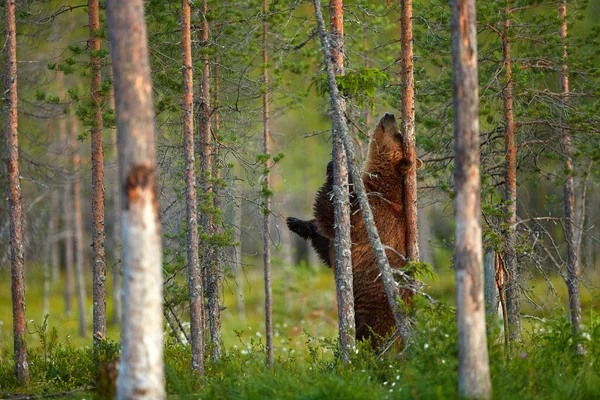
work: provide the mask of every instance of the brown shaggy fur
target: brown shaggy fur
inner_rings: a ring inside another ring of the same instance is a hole
[[[382,243],[404,255],[406,250],[405,235],[405,209],[403,203],[405,174],[413,167],[412,162],[404,157],[401,134],[398,129],[395,117],[391,114],[386,113],[379,122],[371,139],[368,158],[364,170],[363,180]],[[356,333],[356,339],[372,338],[375,345],[378,341],[372,335],[384,337],[392,333],[394,326],[394,319],[380,278],[376,260],[369,241],[362,214],[356,198],[351,192],[351,227]],[[330,162],[326,181],[317,194],[314,204],[314,220],[304,221],[305,227],[311,227],[313,234],[308,236],[321,257],[325,260],[324,247],[325,240],[329,240],[329,259],[325,262],[330,266],[335,265],[334,232],[334,212],[331,197],[333,182],[332,166]],[[404,261],[392,251],[386,251],[391,267],[403,267]],[[295,226],[291,226],[288,218],[288,225],[292,231],[297,233],[298,220],[294,219]],[[408,291],[401,294],[405,301],[409,302],[411,295]],[[421,160],[417,160],[417,169],[421,164]],[[319,242],[319,248],[314,244]]]

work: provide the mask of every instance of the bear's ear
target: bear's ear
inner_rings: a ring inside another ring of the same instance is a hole
[[[423,161],[417,157],[416,160],[416,169],[420,169],[423,165]]]

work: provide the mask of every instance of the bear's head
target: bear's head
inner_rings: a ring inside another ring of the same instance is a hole
[[[391,166],[399,172],[405,172],[411,169],[413,163],[405,157],[404,144],[403,136],[400,131],[394,114],[389,113],[385,113],[378,123],[370,140],[368,162],[366,168],[366,172],[374,172],[383,168],[388,170]],[[422,161],[416,158],[416,169],[422,167]]]

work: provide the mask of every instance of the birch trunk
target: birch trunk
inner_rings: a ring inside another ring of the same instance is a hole
[[[7,115],[6,131],[7,137],[7,147],[9,195],[10,241],[11,280],[15,371],[17,380],[22,386],[29,381],[29,370],[27,358],[25,285],[24,276],[24,258],[21,191],[19,169],[18,115],[17,72],[15,0],[5,0],[5,22],[6,42],[5,46],[6,58],[6,83],[5,88]]]
[[[340,121],[333,117],[332,122],[332,144],[334,201],[335,251],[336,256],[335,265],[335,275],[340,351],[340,357],[343,363],[349,363],[355,347],[355,322],[351,249],[348,169],[348,163],[341,135]],[[344,51],[343,4],[342,0],[330,0],[331,54],[331,61],[335,75],[344,75]],[[345,101],[339,97],[340,109],[343,119],[345,110]]]
[[[87,336],[86,295],[84,263],[83,230],[83,219],[81,205],[81,186],[80,157],[78,151],[78,144],[77,140],[78,124],[75,117],[71,114],[71,134],[69,140],[69,146],[72,157],[73,175],[72,190],[73,188],[73,205],[75,236],[74,235],[75,251],[75,268],[76,286],[78,306],[78,320],[79,334],[83,337]]]
[[[404,142],[404,153],[406,158],[416,165],[415,117],[414,94],[413,36],[412,21],[412,0],[401,0],[401,56],[402,118],[401,131]],[[406,216],[406,234],[405,234],[407,258],[413,261],[419,261],[417,206],[417,168],[411,168],[405,176],[404,195],[404,208]]]
[[[266,362],[267,368],[271,368],[273,363],[273,335],[272,312],[271,262],[271,238],[270,215],[271,210],[270,179],[269,172],[270,166],[270,162],[269,158],[265,157],[264,189],[263,222],[263,254],[265,297],[265,321],[266,343]],[[268,30],[266,21],[265,21],[267,10],[267,1],[263,0],[262,4],[263,20],[262,44],[263,58],[263,83],[265,90],[263,97],[263,154],[270,157],[270,148],[269,143],[270,139],[269,118],[269,94],[268,87],[269,83],[268,66],[267,34]]]
[[[195,167],[193,125],[193,75],[190,20],[190,6],[188,0],[182,0],[182,61],[183,90],[184,94],[183,101],[183,124],[186,194],[186,219],[187,229],[186,233],[187,247],[188,277],[188,284],[190,296],[190,323],[192,355],[192,367],[200,377],[204,375],[204,346],[203,307],[204,301],[199,256],[199,244],[197,214],[196,178]]]
[[[455,218],[456,222],[455,245],[456,292],[459,362],[458,377],[459,396],[467,398],[486,399],[491,398],[491,387],[485,321],[485,309],[483,288],[482,237],[480,218],[481,212],[480,195],[478,99],[476,24],[476,13],[475,0],[454,0],[452,4],[452,32],[454,84],[454,135],[455,169],[454,173],[455,187]]]
[[[575,239],[574,185],[573,170],[573,162],[571,154],[571,139],[568,130],[564,128],[561,131],[561,142],[563,153],[566,174],[567,174],[563,188],[563,209],[565,221],[565,237],[567,244],[567,277],[566,281],[569,297],[569,304],[570,318],[574,335],[578,335],[581,329],[581,307],[578,264]],[[567,37],[566,0],[559,0],[558,5],[558,15],[561,22],[559,29],[560,36],[563,41],[563,63],[560,79],[560,85],[562,97],[563,108],[563,112],[566,116],[567,110],[567,104],[569,95],[568,56],[566,41]]]
[[[371,245],[375,255],[388,301],[393,314],[398,333],[404,342],[408,344],[410,330],[405,311],[398,301],[399,297],[398,286],[394,279],[384,247],[381,242],[373,217],[360,171],[358,167],[352,141],[350,138],[349,133],[340,102],[340,96],[337,86],[328,38],[325,29],[321,9],[320,0],[313,0],[324,57],[327,73],[328,85],[330,89],[330,94],[333,120],[337,122],[344,148],[349,159],[348,164],[353,179],[355,192],[358,198]]]
[[[94,119],[91,131],[92,155],[92,260],[93,286],[93,334],[94,354],[97,354],[97,348],[99,339],[106,336],[106,271],[105,248],[105,222],[104,164],[103,143],[102,137],[103,131],[101,87],[101,63],[98,54],[100,49],[99,18],[99,11],[98,0],[88,0],[89,31],[90,35],[89,43],[91,54],[90,66],[91,82],[91,102],[94,113]]]
[[[113,228],[113,253],[114,265],[111,272],[112,278],[113,319],[113,325],[120,325],[122,320],[121,287],[121,250],[120,252],[121,238],[120,223],[121,215],[120,192],[118,170],[113,189],[113,217],[114,221]],[[114,143],[113,154],[116,163],[118,164],[117,137],[116,129],[112,129],[112,142]],[[114,109],[114,88],[111,92],[110,108]]]
[[[120,171],[121,201],[123,208],[121,218],[121,229],[123,241],[123,320],[121,334],[122,345],[120,367],[117,385],[117,399],[165,399],[163,352],[162,295],[162,256],[160,226],[158,207],[153,105],[147,44],[146,24],[144,18],[144,5],[142,0],[132,0],[125,2],[109,0],[107,4],[107,16],[114,78]]]

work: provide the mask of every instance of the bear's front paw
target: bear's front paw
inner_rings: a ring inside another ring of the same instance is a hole
[[[288,217],[286,220],[286,224],[291,231],[297,234],[304,239],[308,239],[311,233],[311,230],[309,226],[306,226],[310,223],[308,221],[304,221],[293,217]]]

